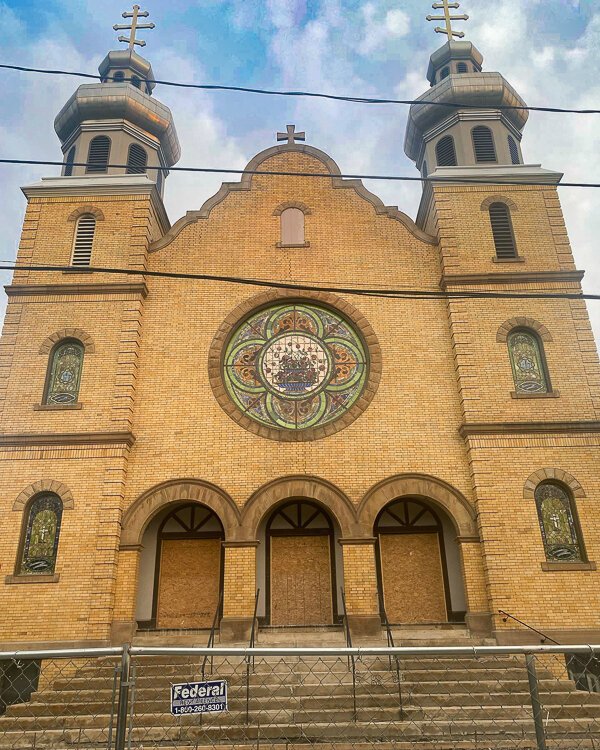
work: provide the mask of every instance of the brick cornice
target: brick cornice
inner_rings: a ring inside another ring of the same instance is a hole
[[[464,424],[459,428],[459,432],[462,437],[481,435],[510,434],[521,434],[578,433],[589,433],[600,432],[600,421],[566,421],[564,422],[537,422],[493,423],[478,423]]]
[[[90,284],[69,284],[19,285],[8,285],[4,287],[7,296],[42,296],[71,295],[75,296],[84,295],[113,294],[139,294],[146,299],[148,292],[146,283],[88,283]]]
[[[68,433],[30,433],[0,434],[0,447],[58,446],[91,445],[115,445],[124,444],[131,447],[136,439],[131,432],[123,431],[121,432],[90,432]]]
[[[443,275],[439,284],[444,290],[451,286],[485,285],[490,284],[549,283],[581,283],[585,271],[573,270],[575,271],[514,271],[501,273]]]

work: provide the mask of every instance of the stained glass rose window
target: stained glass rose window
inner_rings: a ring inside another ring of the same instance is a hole
[[[362,339],[355,327],[342,315],[329,309],[308,303],[288,303],[269,307],[253,314],[235,328],[226,348],[223,361],[225,386],[230,398],[243,413],[265,426],[289,430],[301,430],[333,422],[349,410],[360,398],[368,378],[368,354]]]

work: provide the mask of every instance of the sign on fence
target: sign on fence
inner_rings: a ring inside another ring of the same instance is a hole
[[[228,707],[227,702],[227,681],[223,680],[171,684],[171,714],[176,715],[226,711]]]

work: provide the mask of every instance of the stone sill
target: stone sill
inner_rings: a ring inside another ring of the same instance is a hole
[[[595,562],[581,562],[567,563],[546,561],[541,563],[542,570],[546,572],[560,572],[583,571],[597,571],[597,566]]]
[[[513,258],[499,258],[495,256],[491,259],[493,263],[525,263],[525,258],[521,256],[517,256]]]
[[[310,242],[308,242],[297,244],[283,244],[279,242],[277,244],[276,242],[276,247],[280,249],[284,249],[305,248],[309,248],[310,246]]]
[[[533,393],[511,392],[511,398],[516,399],[529,399],[552,398],[560,398],[560,391],[556,390],[542,393]]]
[[[36,411],[51,411],[74,410],[79,410],[83,409],[83,403],[76,403],[74,404],[35,404],[32,408]]]
[[[95,272],[85,267],[77,268],[78,267],[74,267],[72,268],[67,270],[63,270],[63,274],[92,274]]]
[[[10,575],[5,577],[5,585],[26,584],[31,584],[58,583],[60,578],[60,574],[48,575],[38,575],[33,574],[29,575]]]

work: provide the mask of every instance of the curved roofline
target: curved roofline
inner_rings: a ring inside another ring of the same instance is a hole
[[[262,163],[272,157],[283,153],[294,152],[307,154],[321,161],[332,176],[333,188],[354,189],[357,194],[372,205],[377,215],[384,215],[403,224],[416,238],[428,244],[438,245],[437,238],[422,231],[410,217],[394,206],[386,206],[379,197],[369,191],[360,179],[344,179],[336,162],[324,152],[312,146],[296,144],[283,144],[266,149],[254,156],[244,169],[240,182],[223,182],[218,192],[208,199],[199,210],[189,211],[175,223],[165,235],[150,246],[150,252],[155,252],[162,249],[172,242],[186,226],[199,220],[209,218],[212,209],[222,202],[232,192],[250,190],[253,176],[251,172],[257,170]]]

